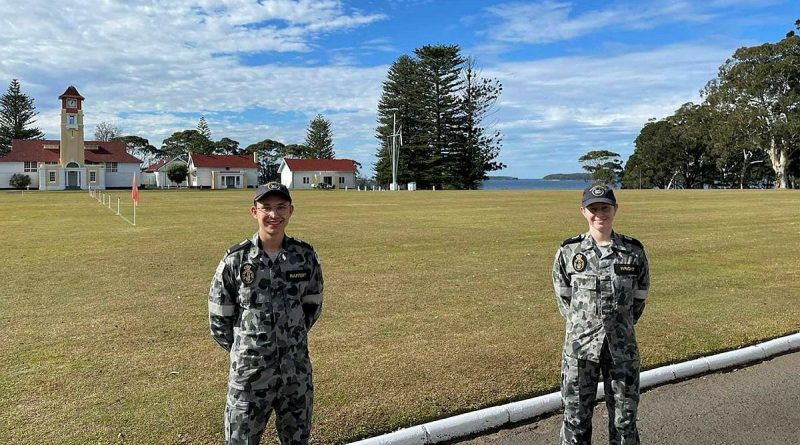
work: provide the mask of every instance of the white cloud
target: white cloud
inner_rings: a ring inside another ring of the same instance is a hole
[[[623,4],[616,3],[602,9],[573,14],[574,3],[547,0],[540,2],[512,3],[500,4],[485,8],[489,15],[499,22],[488,31],[489,36],[495,41],[517,43],[545,43],[576,38],[597,31],[613,27],[620,29],[650,29],[661,23],[686,21],[697,22],[704,22],[712,19],[712,15],[699,10],[692,1],[658,1],[650,3],[638,2]]]
[[[40,114],[37,124],[53,138],[58,134],[58,96],[71,83],[86,97],[86,133],[89,138],[98,121],[119,121],[125,131],[145,136],[155,145],[175,131],[194,127],[201,113],[240,113],[255,109],[303,115],[374,112],[387,67],[356,68],[352,59],[339,58],[339,66],[320,67],[290,66],[268,63],[255,66],[243,66],[238,56],[243,53],[264,52],[308,51],[319,33],[346,30],[384,19],[381,14],[347,13],[339,1],[323,0],[273,1],[215,0],[140,2],[75,0],[56,9],[46,0],[35,0],[6,7],[7,12],[0,20],[5,39],[14,45],[0,45],[0,78],[19,78],[24,91],[34,97]],[[269,123],[248,123],[224,122],[218,134],[238,139],[245,145],[268,137],[300,142],[306,121],[278,127]],[[386,42],[374,41],[369,45],[380,45]]]
[[[483,71],[486,76],[498,78],[503,84],[504,90],[494,120],[496,125],[506,136],[501,160],[513,166],[512,174],[523,177],[538,177],[555,171],[545,169],[542,159],[560,159],[562,165],[574,165],[571,170],[579,171],[578,157],[590,149],[607,148],[626,157],[633,151],[633,141],[648,118],[665,118],[686,101],[700,101],[699,91],[716,73],[718,66],[732,53],[732,49],[701,45],[685,44],[668,46],[646,51],[641,50],[611,56],[605,55],[562,57],[526,62],[502,63]]]

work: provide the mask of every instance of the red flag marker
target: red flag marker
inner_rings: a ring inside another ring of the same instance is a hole
[[[140,200],[139,196],[138,185],[136,179],[136,175],[134,172],[132,180],[131,198],[135,205],[138,205]]]

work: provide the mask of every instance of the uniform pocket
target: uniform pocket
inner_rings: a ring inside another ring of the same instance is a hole
[[[573,315],[578,317],[577,320],[587,320],[587,317],[593,316],[597,314],[597,307],[598,278],[594,276],[574,276],[572,282],[573,294],[571,302],[571,311]]]

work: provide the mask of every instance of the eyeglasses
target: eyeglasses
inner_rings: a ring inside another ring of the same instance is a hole
[[[592,214],[607,213],[612,213],[615,208],[615,206],[608,204],[604,204],[606,205],[602,205],[594,206],[584,207],[585,210]]]
[[[266,214],[273,213],[281,215],[287,214],[291,207],[290,205],[282,204],[275,207],[265,206],[257,206],[256,209]]]

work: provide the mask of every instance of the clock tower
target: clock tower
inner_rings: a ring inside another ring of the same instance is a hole
[[[80,167],[84,167],[85,162],[84,151],[84,126],[82,106],[83,98],[74,86],[69,86],[63,94],[59,98],[61,101],[61,124],[60,153],[60,163],[62,167],[76,168]]]

